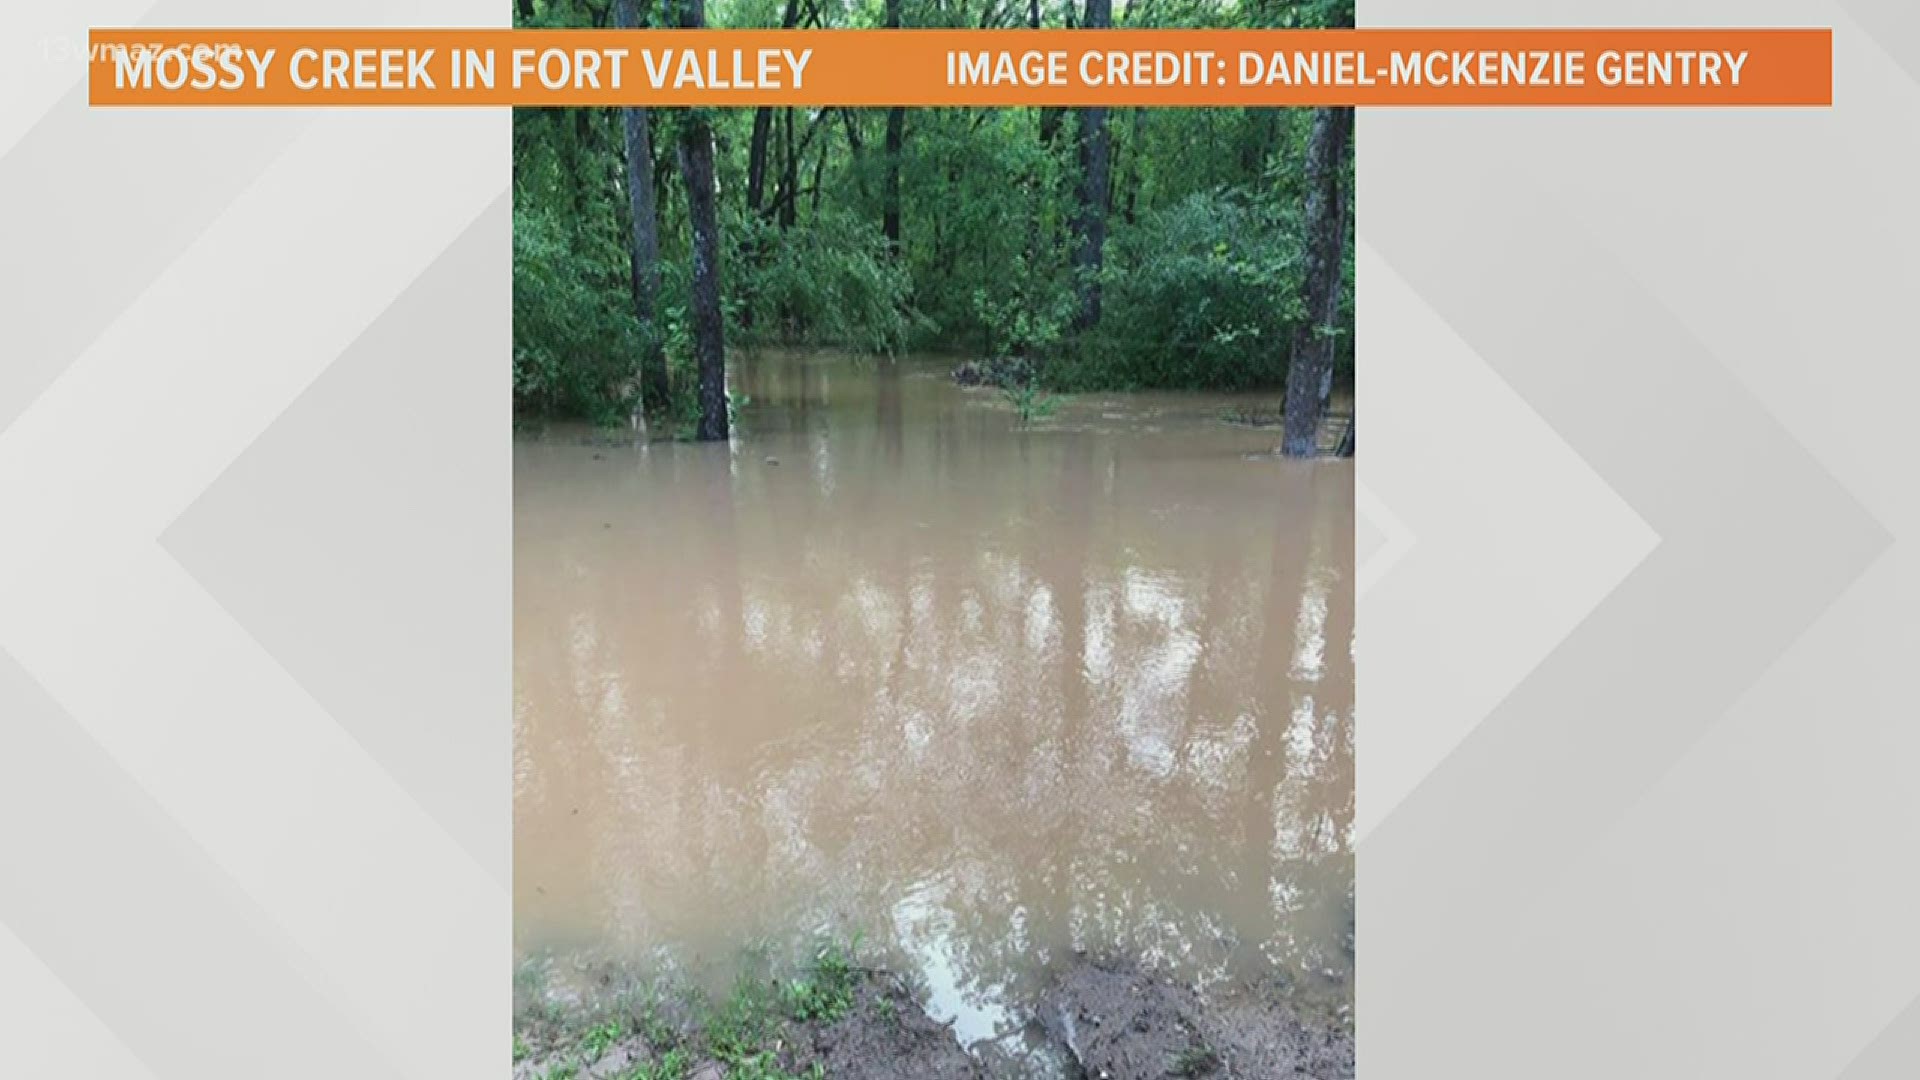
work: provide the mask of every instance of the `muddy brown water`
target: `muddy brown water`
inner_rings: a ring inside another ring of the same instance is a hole
[[[1087,394],[1025,427],[995,391],[956,388],[943,362],[764,353],[741,358],[729,377],[743,404],[732,445],[678,444],[558,427],[517,437],[515,469],[515,945],[521,961],[565,973],[609,962],[662,965],[723,981],[748,949],[858,934],[865,947],[918,977],[963,1042],[1010,1038],[1049,976],[1075,950],[1126,955],[1202,985],[1253,977],[1334,1003],[1351,994],[1353,918],[1353,474],[1350,462],[1276,460],[1276,432],[1227,422],[1228,414],[1273,408],[1272,397]]]

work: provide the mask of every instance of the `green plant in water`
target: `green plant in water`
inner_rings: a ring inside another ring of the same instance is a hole
[[[708,1046],[714,1057],[726,1064],[737,1065],[759,1053],[761,1044],[773,1034],[776,1018],[770,1014],[769,1003],[770,994],[766,984],[743,975],[725,1002],[711,1012],[705,1024]]]
[[[855,973],[847,952],[834,945],[827,945],[820,950],[806,976],[789,981],[783,995],[788,1013],[795,1019],[805,1021],[834,1022],[844,1015],[853,1005]]]
[[[1061,398],[1043,393],[1037,386],[1029,384],[1007,385],[1002,388],[1003,396],[1015,410],[1022,424],[1029,424],[1038,419],[1044,419],[1057,411],[1062,402]]]
[[[658,1047],[672,1046],[680,1041],[679,1035],[672,1026],[660,1013],[656,1005],[649,1003],[639,1010],[636,1027],[651,1046]]]

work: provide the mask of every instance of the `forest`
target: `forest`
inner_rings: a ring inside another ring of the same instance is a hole
[[[1309,455],[1332,388],[1351,379],[1353,356],[1353,112],[1349,109],[937,108],[765,108],[742,109],[520,109],[514,115],[514,396],[517,415],[623,423],[638,415],[683,438],[726,439],[731,415],[724,367],[727,350],[759,344],[826,345],[877,356],[936,351],[974,360],[984,379],[1054,391],[1177,389],[1284,392],[1282,451]],[[1349,0],[1090,0],[517,0],[516,24],[524,27],[1068,28],[1352,26]]]

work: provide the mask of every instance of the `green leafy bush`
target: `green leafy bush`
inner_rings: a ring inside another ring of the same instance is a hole
[[[989,355],[1028,358],[1052,356],[1070,336],[1077,300],[1064,276],[1049,277],[1031,271],[1024,256],[1017,256],[1003,281],[974,290],[974,317],[985,330]]]
[[[1300,276],[1303,270],[1295,231],[1270,207],[1238,194],[1202,191],[1114,230],[1103,280],[1102,321],[1097,331],[1043,370],[1048,384],[1067,389],[1189,388],[1231,390],[1284,385],[1292,329],[1302,315]]]
[[[644,331],[632,312],[625,252],[603,239],[606,231],[567,223],[558,212],[521,207],[514,214],[513,388],[516,410],[524,414],[586,417],[604,423],[622,418],[631,410]]]
[[[784,230],[756,215],[737,214],[728,222],[727,235],[738,239],[738,255],[728,274],[738,319],[747,323],[756,336],[781,341],[839,345],[875,354],[891,354],[903,347],[914,324],[909,305],[910,278],[890,254],[886,240],[874,223],[842,210],[826,209]]]

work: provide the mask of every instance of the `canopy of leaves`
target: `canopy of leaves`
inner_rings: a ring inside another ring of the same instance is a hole
[[[907,109],[898,159],[888,168],[886,109],[712,109],[723,233],[722,279],[730,342],[813,343],[875,353],[933,349],[1032,359],[1047,384],[1062,388],[1278,388],[1284,381],[1293,326],[1301,318],[1301,204],[1308,114],[1274,110],[1109,110],[1109,197],[1100,322],[1076,331],[1074,248],[1079,181],[1078,124],[1069,109]],[[676,151],[683,115],[653,112],[653,158],[639,172],[657,195],[662,286],[659,310],[647,325],[633,314],[627,162],[617,109],[523,110],[515,116],[515,395],[522,412],[614,418],[634,407],[635,365],[648,335],[665,344],[678,396],[691,390],[686,310],[690,240]],[[1352,0],[1120,0],[1112,14],[1115,26],[1350,26]],[[878,27],[888,0],[709,0],[706,14],[714,27]],[[1078,7],[1062,0],[894,0],[907,27],[1074,25]],[[613,0],[515,0],[521,25],[611,26]],[[897,250],[882,232],[891,174],[897,173],[901,227]],[[644,22],[671,21],[671,0],[637,0]],[[1342,309],[1351,313],[1350,253]],[[1340,355],[1350,364],[1350,333]]]

